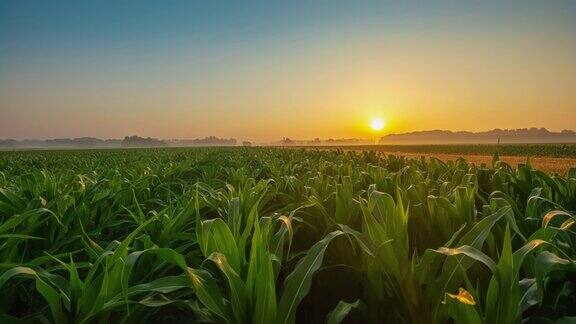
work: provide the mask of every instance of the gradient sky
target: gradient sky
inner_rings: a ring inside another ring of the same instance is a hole
[[[143,1],[54,1],[0,0],[0,138],[45,138],[91,136],[111,138],[132,134],[165,138],[192,138],[212,135],[260,141],[275,140],[285,136],[293,138],[370,137],[369,120],[376,117],[386,118],[388,126],[384,133],[431,129],[484,130],[495,128],[545,127],[553,130],[576,129],[576,1],[429,1],[425,3],[372,1]]]

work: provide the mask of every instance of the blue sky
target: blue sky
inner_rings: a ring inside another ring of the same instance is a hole
[[[553,129],[576,128],[575,97],[576,1],[513,1],[504,3],[485,1],[428,1],[424,4],[413,2],[357,1],[325,1],[0,1],[0,115],[0,138],[61,137],[89,136],[118,137],[129,134],[163,137],[231,136],[256,140],[267,140],[282,137],[365,137],[367,120],[377,117],[389,120],[389,132],[436,128],[477,130],[481,129],[541,126]],[[486,114],[499,118],[485,118]]]

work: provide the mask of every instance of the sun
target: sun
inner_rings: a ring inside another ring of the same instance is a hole
[[[383,119],[378,118],[376,118],[372,120],[371,119],[370,126],[374,131],[380,131],[385,128],[385,123]]]

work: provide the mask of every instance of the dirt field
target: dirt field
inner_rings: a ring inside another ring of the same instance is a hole
[[[530,159],[532,166],[536,169],[542,170],[546,172],[564,174],[572,167],[576,167],[576,159],[570,158],[534,157]],[[476,164],[486,163],[489,166],[492,162],[492,156],[474,155],[437,154],[393,152],[385,152],[391,154],[400,155],[413,158],[418,158],[422,156],[433,156],[443,161],[454,160],[462,157],[467,160]],[[516,156],[502,156],[500,159],[513,166],[526,163],[527,159],[526,157]]]
[[[535,157],[531,157],[530,159],[532,166],[536,169],[551,173],[556,173],[564,175],[571,168],[576,168],[576,158]],[[390,151],[375,148],[386,154],[391,154],[405,156],[411,158],[420,158],[422,155],[427,157],[432,156],[444,161],[454,160],[462,157],[468,161],[477,164],[485,163],[490,166],[492,162],[492,156],[487,155],[465,154],[428,153],[424,152],[419,153]],[[527,156],[501,156],[500,159],[505,162],[515,167],[520,164],[524,164],[527,160]],[[367,147],[360,147],[356,148],[352,146],[339,147],[339,149],[348,150],[365,150]],[[325,149],[337,149],[332,147],[331,147]],[[318,149],[322,147],[314,147]]]

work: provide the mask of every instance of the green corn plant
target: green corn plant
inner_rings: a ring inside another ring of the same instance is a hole
[[[573,315],[575,258],[576,167],[561,175],[535,170],[529,162],[518,166],[507,164],[496,155],[491,165],[476,165],[463,159],[447,161],[423,157],[417,158],[363,151],[251,148],[190,148],[71,151],[0,152],[0,322],[118,322],[122,323],[167,322],[291,323],[298,322],[412,322],[449,323],[569,321]],[[501,146],[498,155],[520,149],[534,153],[536,148]],[[460,155],[471,148],[456,146],[447,148]],[[493,154],[494,149],[478,146],[473,149]],[[556,149],[553,145],[538,148],[548,152]]]
[[[520,272],[526,256],[534,250],[547,243],[545,241],[537,239],[530,241],[516,251],[512,252],[512,241],[509,228],[506,227],[501,254],[497,263],[478,249],[467,245],[456,248],[442,248],[436,251],[449,256],[465,255],[464,256],[482,263],[492,272],[485,297],[485,304],[483,309],[477,309],[481,306],[475,304],[473,296],[467,299],[462,298],[456,298],[457,301],[467,306],[454,306],[446,311],[447,315],[457,319],[469,318],[473,322],[498,323],[508,323],[519,322],[525,305],[524,300],[529,299],[532,292],[527,289],[521,296],[521,289]]]
[[[365,264],[365,270],[368,277],[369,288],[372,292],[369,298],[374,307],[390,296],[398,303],[396,312],[394,316],[395,320],[408,320],[415,321],[421,316],[426,315],[419,312],[421,293],[414,276],[408,235],[408,210],[404,209],[399,191],[396,201],[388,194],[376,191],[373,185],[368,191],[368,198],[359,200],[363,215],[363,231],[368,238],[368,242],[375,252],[373,256],[366,255]]]

